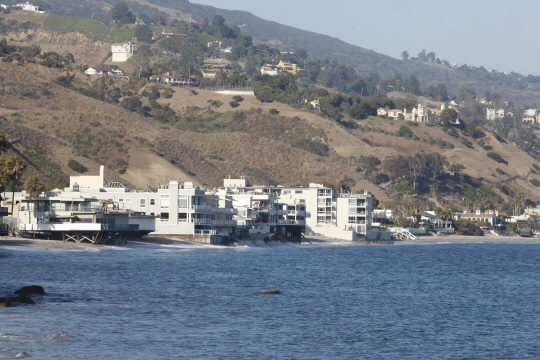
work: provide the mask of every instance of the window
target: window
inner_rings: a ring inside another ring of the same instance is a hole
[[[295,190],[295,194],[301,194],[304,192],[301,190]]]
[[[155,204],[155,199],[150,199],[150,206],[154,206]]]
[[[350,205],[356,205],[356,199],[348,199],[349,206]]]
[[[152,212],[151,211],[150,216],[155,216],[155,214],[156,213]]]
[[[131,202],[131,199],[130,198],[126,198],[125,201],[126,202]]]
[[[146,206],[146,199],[140,199],[140,206],[141,208],[145,208]]]
[[[291,192],[291,190],[284,190],[284,194],[290,194]]]
[[[123,202],[124,200],[125,199],[121,198],[117,200],[120,202]]]
[[[356,217],[352,216],[354,217],[349,216],[348,219],[348,223],[351,224],[357,223],[356,222]]]
[[[188,200],[187,195],[179,195],[178,206],[181,208],[187,208],[188,204]]]

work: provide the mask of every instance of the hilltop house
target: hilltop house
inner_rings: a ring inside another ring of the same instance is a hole
[[[84,71],[86,75],[92,75],[90,76],[97,75],[107,75],[114,76],[123,75],[125,72],[121,69],[114,69],[98,67],[91,67]]]
[[[160,82],[173,85],[184,86],[198,86],[198,79],[194,77],[189,77],[184,75],[178,74],[173,74],[169,72],[150,76],[150,81]]]
[[[388,117],[393,119],[394,120],[399,120],[400,114],[403,116],[403,112],[401,110],[395,109],[391,109],[393,110],[388,110]]]
[[[536,123],[540,123],[540,114],[539,114],[537,109],[528,109],[524,111],[524,112],[522,120],[523,123],[529,123],[533,124]]]
[[[130,42],[126,43],[118,43],[114,44],[111,46],[112,58],[112,62],[124,62],[128,60],[133,54],[133,44]]]
[[[418,105],[418,107],[412,109],[411,113],[407,113],[405,108],[403,113],[404,115],[404,120],[408,121],[427,122],[431,121],[430,119],[430,115],[431,111],[430,109],[424,106],[420,105]]]
[[[27,1],[28,2],[22,3],[18,3],[14,5],[10,6],[13,8],[19,8],[22,10],[27,11],[31,11],[39,13],[45,13],[45,11],[43,11],[39,10],[39,7],[32,4]],[[11,5],[0,4],[0,7],[6,9]]]
[[[489,109],[488,107],[486,116],[487,120],[503,119],[505,114],[504,113],[504,109]]]
[[[281,71],[285,71],[295,75],[299,70],[298,64],[294,64],[290,62],[284,62],[283,60],[279,60],[281,61],[276,65],[267,64],[266,66],[269,67],[273,67]]]
[[[273,66],[264,66],[260,68],[260,72],[263,74],[267,74],[271,76],[276,76],[280,74],[281,73],[279,69],[278,69]]]
[[[377,116],[386,116],[388,113],[388,111],[384,108],[378,108],[377,111]]]
[[[163,31],[161,32],[153,32],[152,35],[152,40],[154,41],[162,38],[175,37],[189,37],[185,34],[177,33],[173,33],[172,31],[163,29]]]

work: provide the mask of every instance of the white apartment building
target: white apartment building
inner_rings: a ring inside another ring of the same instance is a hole
[[[203,190],[195,186],[193,182],[186,182],[181,186],[178,181],[170,181],[168,185],[159,186],[156,192],[135,190],[130,191],[120,183],[112,183],[100,188],[86,188],[80,187],[79,191],[89,197],[112,202],[121,210],[127,210],[144,213],[151,216],[156,216],[154,234],[165,235],[192,235],[196,234],[205,235],[227,235],[233,232],[236,224],[232,218],[234,211],[232,207],[232,200],[212,194],[208,194]],[[218,207],[221,201],[227,207],[222,208]]]
[[[335,238],[350,240],[355,240],[371,233],[371,219],[372,196],[366,193],[362,194],[339,194],[333,189],[325,187],[320,184],[311,183],[308,187],[265,186],[259,185],[250,186],[246,178],[240,179],[224,179],[224,189],[219,190],[233,197],[233,206],[239,208],[238,215],[247,216],[240,208],[249,209],[257,212],[258,216],[255,230],[273,233],[277,227],[299,227],[307,233],[316,233]]]
[[[133,44],[130,42],[126,43],[118,43],[114,44],[111,46],[112,58],[112,62],[124,62],[128,60],[133,54]]]
[[[487,120],[503,119],[505,115],[504,113],[504,109],[489,109],[488,107],[486,116]]]

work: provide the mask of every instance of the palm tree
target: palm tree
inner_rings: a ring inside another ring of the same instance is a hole
[[[24,185],[24,189],[33,197],[36,197],[40,195],[44,188],[43,184],[40,178],[36,176],[30,176],[32,177],[28,178]]]
[[[4,199],[5,197],[5,191],[10,182],[10,175],[6,165],[7,165],[7,159],[3,158],[0,158],[0,192],[4,192]],[[0,195],[0,200],[2,200],[2,198]]]
[[[188,84],[191,85],[191,72],[194,67],[195,66],[191,63],[188,63],[186,66],[186,67],[188,70],[189,75],[188,76]]]
[[[342,193],[344,188],[346,185],[346,181],[343,179],[339,179],[337,186],[340,191],[340,193]]]
[[[27,169],[27,164],[21,157],[17,156],[13,156],[7,160],[7,169],[10,175],[10,179],[12,183],[12,195],[11,214],[11,218],[12,230],[13,228],[13,220],[14,200],[15,184],[21,177]]]
[[[443,216],[446,220],[445,227],[448,228],[448,222],[449,218],[452,218],[452,211],[450,209],[446,209],[442,211],[441,216]]]

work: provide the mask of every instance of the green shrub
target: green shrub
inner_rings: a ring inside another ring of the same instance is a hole
[[[164,90],[166,91],[163,91],[161,95],[165,98],[168,99],[172,97],[172,96],[168,90]]]
[[[232,101],[229,103],[232,108],[235,108],[239,106],[239,103],[235,101]]]
[[[502,169],[498,168],[496,168],[496,172],[500,174],[500,175],[504,175],[506,174]]]
[[[540,171],[540,168],[537,164],[533,163],[532,165],[532,169],[533,168],[538,171]]]
[[[279,114],[279,111],[276,109],[270,109],[269,112],[271,115],[275,115]]]
[[[502,157],[497,153],[490,151],[486,153],[487,156],[493,160],[499,163],[503,163],[504,161]]]
[[[540,186],[540,181],[539,181],[536,179],[533,178],[528,181],[533,185],[533,186],[538,187]]]
[[[329,149],[327,145],[323,143],[315,141],[312,141],[308,139],[303,139],[293,144],[294,147],[300,148],[320,156],[327,156],[329,151]]]
[[[470,143],[466,138],[462,137],[461,140],[461,142],[464,146],[469,147],[470,147],[471,144]]]
[[[245,99],[242,96],[238,95],[237,95],[233,97],[233,100],[237,102],[241,102]]]
[[[413,133],[411,129],[408,127],[404,125],[402,125],[399,130],[398,133],[399,131],[400,136],[409,138],[412,137]]]
[[[437,125],[434,123],[425,123],[425,126],[429,127],[433,127]]]
[[[68,163],[68,167],[75,171],[79,173],[81,173],[85,171],[85,167],[77,161],[73,159],[69,159]]]
[[[407,125],[412,126],[418,126],[418,123],[414,121],[407,121]]]

